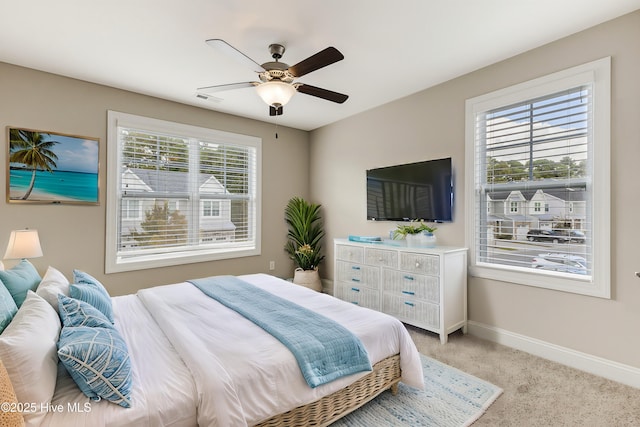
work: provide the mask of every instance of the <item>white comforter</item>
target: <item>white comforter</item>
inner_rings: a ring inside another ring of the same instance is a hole
[[[355,374],[312,389],[306,384],[292,353],[277,340],[250,321],[205,295],[193,285],[185,282],[142,290],[135,296],[115,297],[116,326],[121,330],[130,350],[134,368],[133,406],[129,410],[106,402],[93,403],[91,414],[48,414],[46,425],[55,426],[105,425],[110,426],[238,426],[251,425],[277,414],[310,402],[340,389],[362,377],[365,373]],[[389,356],[400,353],[403,383],[419,388],[423,387],[422,367],[415,345],[401,322],[387,315],[350,304],[265,274],[239,276],[244,280],[320,313],[344,325],[361,339],[373,364]],[[68,376],[62,375],[53,403],[87,402]]]
[[[56,388],[52,403],[52,408],[63,408],[57,411],[49,411],[42,425],[54,427],[124,427],[128,426],[151,427],[165,426],[170,427],[196,427],[197,394],[194,381],[189,371],[164,334],[136,295],[112,297],[115,317],[115,326],[121,332],[130,352],[133,374],[132,407],[127,409],[106,401],[92,402],[83,394],[64,368],[60,364]]]

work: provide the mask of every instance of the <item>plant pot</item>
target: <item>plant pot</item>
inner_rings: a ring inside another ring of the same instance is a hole
[[[428,232],[426,231],[422,233],[422,241],[424,246],[428,248],[432,248],[436,247],[437,241],[437,239],[433,232]]]
[[[294,274],[293,283],[302,286],[309,288],[318,292],[322,292],[322,283],[317,269],[311,270],[304,270],[301,268],[295,268]]]
[[[417,247],[421,246],[422,242],[422,238],[420,234],[408,234],[405,236],[405,240],[408,247]]]

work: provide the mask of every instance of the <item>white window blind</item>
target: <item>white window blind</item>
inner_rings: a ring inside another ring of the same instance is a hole
[[[476,129],[478,144],[475,169],[480,171],[477,210],[478,226],[476,230],[477,258],[479,262],[532,269],[539,269],[589,277],[592,269],[591,250],[591,200],[588,189],[591,163],[589,143],[592,139],[590,132],[591,93],[589,86],[581,86],[539,98],[483,112],[477,116]],[[560,266],[536,253],[548,251],[564,255],[553,258],[566,260]],[[574,214],[570,208],[571,204],[581,205],[581,209]],[[540,210],[542,203],[550,205],[550,212]],[[489,210],[479,209],[489,203]]]
[[[260,143],[256,138],[110,112],[110,131],[116,147],[114,167],[110,169],[109,183],[114,187],[108,205],[115,216],[109,219],[113,226],[108,231],[107,253],[111,253],[110,270],[116,271],[259,254],[258,221]],[[141,214],[132,215],[134,205]]]
[[[477,276],[600,296],[609,297],[608,225],[609,188],[609,60],[605,59],[467,101],[467,191],[470,208],[467,212],[467,226],[471,252],[471,273]]]

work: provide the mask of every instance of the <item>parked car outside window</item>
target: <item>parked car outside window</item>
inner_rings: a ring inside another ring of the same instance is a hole
[[[533,258],[531,266],[534,268],[546,270],[578,274],[587,274],[586,259],[580,256],[556,253],[549,253],[545,254],[539,254],[537,257]]]
[[[531,229],[527,234],[527,240],[531,241],[561,243],[570,241],[570,236],[563,231],[557,230],[535,229]]]
[[[586,239],[585,234],[577,230],[567,230],[563,229],[559,230],[535,229],[531,229],[527,234],[527,240],[534,242],[534,241],[541,242],[564,243],[585,243]]]
[[[580,231],[576,230],[569,230],[570,241],[572,242],[579,243],[585,243],[586,241],[586,237],[584,233]]]

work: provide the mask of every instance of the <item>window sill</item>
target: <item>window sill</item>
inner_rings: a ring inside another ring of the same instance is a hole
[[[601,280],[597,280],[590,276],[581,277],[576,275],[553,272],[538,271],[530,272],[525,268],[503,267],[496,265],[480,263],[469,267],[469,276],[510,283],[572,293],[589,296],[610,299],[610,290]]]
[[[224,250],[212,251],[189,251],[180,253],[172,252],[162,255],[138,256],[134,258],[126,258],[118,257],[114,260],[107,260],[105,271],[106,274],[147,269],[172,266],[211,261],[260,255],[261,251],[258,247],[240,247],[236,248],[225,248]]]

